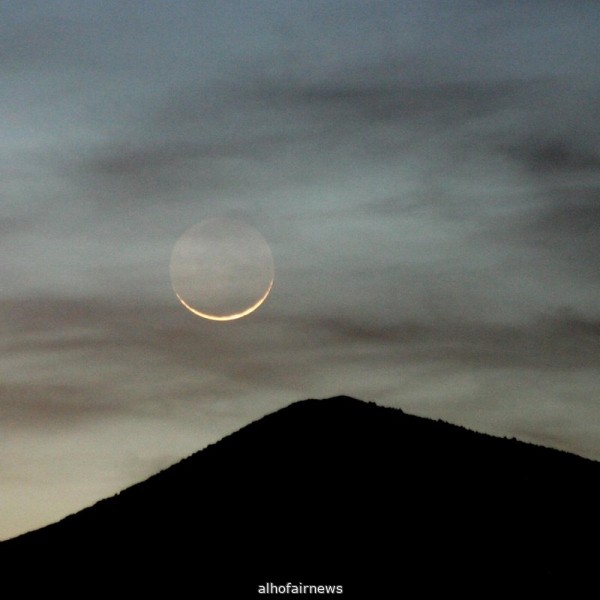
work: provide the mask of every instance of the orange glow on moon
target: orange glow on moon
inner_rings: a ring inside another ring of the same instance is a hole
[[[181,298],[177,292],[175,292],[177,297],[183,306],[196,315],[206,319],[217,321],[228,321],[238,319],[246,316],[250,314],[260,307],[261,304],[265,301],[269,294],[273,285],[273,281],[272,279],[265,293],[255,304],[240,312],[229,315],[222,316],[207,314],[195,309],[189,305]]]
[[[250,315],[262,305],[270,294],[274,281],[274,266],[271,251],[264,237],[255,229],[242,221],[226,218],[213,218],[201,222],[188,229],[177,241],[172,251],[170,269],[172,286],[176,296],[182,305],[194,315],[213,321],[231,321]]]

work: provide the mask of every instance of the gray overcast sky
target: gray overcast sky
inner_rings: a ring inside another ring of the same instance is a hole
[[[5,1],[0,2],[0,220],[2,352],[0,363],[0,539],[40,526],[122,489],[272,410],[298,399],[346,394],[501,435],[513,436],[600,459],[600,102],[600,5],[594,1],[269,1]],[[175,299],[169,280],[170,252],[179,236],[194,223],[217,215],[243,219],[261,231],[271,246],[277,271],[272,295],[256,313],[239,321],[215,324],[190,315]]]

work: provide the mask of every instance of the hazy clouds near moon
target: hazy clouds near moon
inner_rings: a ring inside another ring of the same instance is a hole
[[[172,251],[170,269],[173,289],[186,308],[200,316],[222,320],[238,318],[254,311],[266,298],[272,285],[274,274],[274,263],[270,248],[263,236],[254,228],[243,221],[227,218],[211,218],[190,227],[177,241]]]

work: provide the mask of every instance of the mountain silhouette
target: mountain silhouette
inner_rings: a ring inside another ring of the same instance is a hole
[[[417,585],[425,593],[455,591],[484,596],[493,591],[547,590],[571,581],[591,580],[597,568],[586,541],[599,539],[598,498],[600,463],[556,450],[487,435],[346,397],[301,401],[266,416],[154,476],[57,523],[0,544],[0,556],[5,584],[13,577],[23,591],[60,591],[63,597],[78,597],[88,588],[107,594],[161,593],[170,598],[266,597],[258,591],[264,584],[343,585],[343,598],[415,597],[405,591]]]

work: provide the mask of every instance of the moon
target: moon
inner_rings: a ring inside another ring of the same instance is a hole
[[[170,264],[171,283],[176,296],[182,305],[195,316],[214,321],[231,321],[250,315],[263,304],[271,292],[274,282],[274,262],[270,248],[266,240],[255,228],[240,220],[229,218],[210,218],[192,226],[182,234],[173,247]]]

